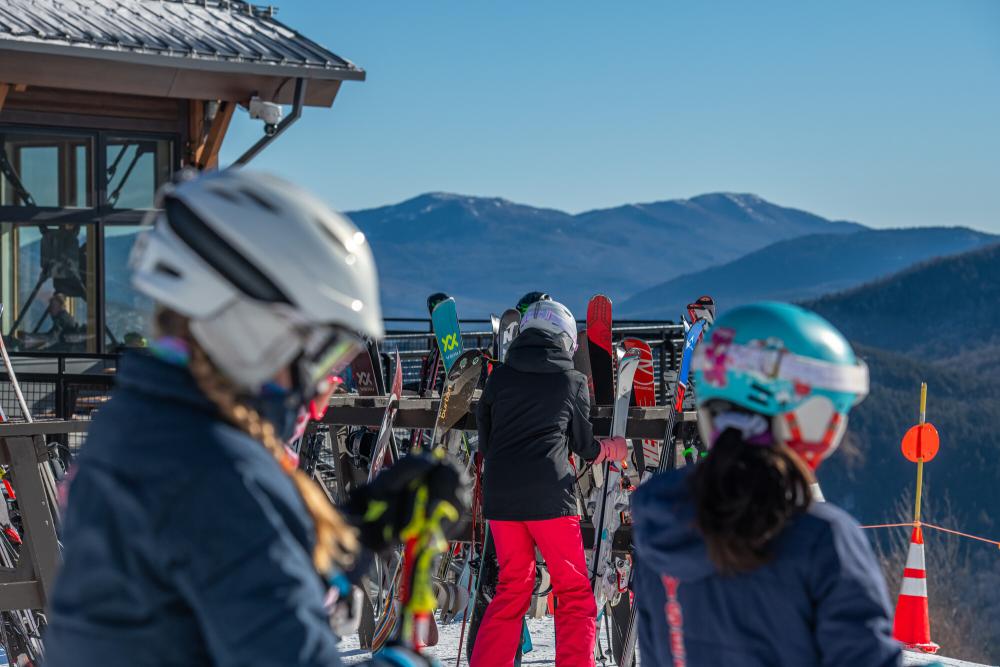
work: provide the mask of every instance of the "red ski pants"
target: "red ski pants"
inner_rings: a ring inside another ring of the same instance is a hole
[[[499,569],[497,590],[481,621],[469,667],[512,667],[522,635],[522,621],[529,607],[535,581],[535,545],[539,549],[547,565],[557,602],[555,613],[556,667],[593,667],[596,632],[596,603],[590,584],[581,534],[579,517],[569,516],[550,520],[532,521],[490,521],[489,525],[496,547]]]

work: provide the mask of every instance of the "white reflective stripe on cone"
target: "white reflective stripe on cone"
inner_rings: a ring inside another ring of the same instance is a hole
[[[927,597],[926,579],[912,578],[908,577],[903,579],[900,594],[902,596]]]
[[[911,543],[909,549],[906,564],[907,569],[925,570],[924,548],[922,544]]]

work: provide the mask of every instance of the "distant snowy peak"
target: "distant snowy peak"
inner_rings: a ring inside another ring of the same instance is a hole
[[[825,223],[838,226],[847,225],[861,229],[862,225],[851,222],[829,220],[802,210],[779,206],[755,194],[725,192],[704,194],[686,199],[675,199],[630,203],[610,208],[589,210],[576,214],[570,214],[560,210],[518,203],[502,197],[485,197],[443,192],[428,192],[395,204],[347,213],[354,220],[369,221],[408,218],[430,215],[443,211],[460,211],[473,217],[494,216],[499,212],[543,218],[569,218],[586,219],[617,212],[630,217],[644,217],[663,220],[676,215],[690,215],[741,219],[745,222],[757,222],[767,227],[792,222],[821,225]]]
[[[481,197],[432,191],[390,206],[352,212],[348,214],[369,238],[377,258],[386,313],[397,314],[422,313],[426,294],[445,290],[463,301],[462,313],[481,315],[500,311],[524,292],[538,289],[557,294],[572,309],[584,309],[588,298],[598,292],[619,300],[677,276],[724,263],[778,241],[813,234],[850,234],[867,228],[853,223],[836,222],[796,209],[782,207],[753,194],[731,193],[704,194],[694,198],[630,204],[572,214],[559,210],[529,206],[499,197]]]

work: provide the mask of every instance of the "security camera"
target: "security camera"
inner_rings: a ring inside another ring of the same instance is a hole
[[[265,124],[265,133],[269,136],[273,136],[277,129],[277,124],[281,121],[283,114],[282,107],[276,103],[263,101],[257,95],[251,98],[248,109],[249,115],[251,119],[256,119],[263,120]]]

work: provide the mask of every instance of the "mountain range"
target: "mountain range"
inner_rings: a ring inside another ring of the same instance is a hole
[[[863,230],[848,234],[816,234],[780,241],[730,262],[678,277],[643,291],[628,299],[616,310],[626,317],[661,317],[681,311],[694,295],[711,294],[720,305],[733,306],[764,299],[797,301],[847,289],[899,271],[929,258],[957,254],[996,242],[996,236],[960,227]]]
[[[425,296],[442,290],[456,297],[463,318],[481,318],[510,306],[526,291],[548,291],[582,317],[588,297],[600,292],[612,297],[619,318],[673,319],[693,297],[709,292],[723,307],[761,298],[802,299],[856,286],[927,259],[982,247],[999,237],[961,227],[873,230],[855,222],[834,221],[797,209],[782,207],[750,194],[716,193],[683,199],[620,206],[575,214],[514,203],[504,199],[430,193],[393,205],[347,213],[369,237],[379,268],[384,313],[388,316],[425,316]]]
[[[430,193],[394,205],[347,213],[369,238],[379,265],[384,310],[387,316],[425,316],[424,302],[427,295],[442,290],[456,297],[462,317],[482,317],[510,306],[525,292],[536,290],[548,291],[581,315],[590,296],[600,291],[618,302],[657,283],[734,259],[778,241],[813,234],[849,234],[866,228],[856,223],[830,220],[801,210],[779,206],[751,194],[715,193],[692,198],[622,206],[576,214],[513,203],[504,199]]]
[[[830,499],[846,507],[865,522],[874,523],[887,518],[893,500],[913,494],[915,466],[903,459],[898,445],[905,431],[917,422],[920,381],[928,382],[927,419],[936,426],[942,440],[938,457],[925,465],[929,509],[928,521],[935,522],[934,507],[943,507],[947,498],[963,525],[949,527],[995,536],[1000,528],[994,509],[1000,505],[1000,487],[996,484],[1000,446],[1000,305],[1000,243],[979,250],[926,262],[857,288],[803,303],[824,316],[846,334],[870,368],[872,393],[851,413],[849,446],[821,469],[821,479]]]

